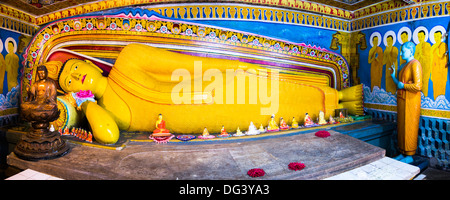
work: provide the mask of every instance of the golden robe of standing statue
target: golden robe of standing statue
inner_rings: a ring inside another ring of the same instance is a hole
[[[408,62],[405,65],[399,73],[398,80],[394,79],[395,77],[391,76],[398,87],[397,96],[397,123],[398,145],[399,151],[404,155],[400,156],[403,160],[405,154],[410,160],[404,162],[412,162],[412,157],[411,156],[415,154],[417,148],[417,144],[419,125],[421,106],[422,71],[421,63],[414,58],[415,45],[411,42],[407,42],[402,45],[401,54],[402,58]]]
[[[115,143],[119,137],[119,130],[132,131],[151,131],[155,129],[156,117],[161,113],[169,124],[171,132],[184,134],[201,133],[205,126],[209,131],[217,133],[223,125],[227,127],[247,127],[250,122],[267,125],[271,114],[276,114],[285,118],[302,117],[305,112],[314,113],[323,110],[327,116],[333,113],[335,109],[341,107],[339,100],[362,105],[362,88],[361,84],[338,92],[335,88],[314,86],[302,83],[297,83],[292,80],[269,76],[266,69],[254,64],[240,62],[235,60],[230,60],[192,56],[173,52],[141,44],[130,44],[123,48],[107,77],[102,76],[102,70],[90,62],[76,59],[67,60],[63,65],[58,61],[52,61],[45,64],[52,73],[51,77],[57,79],[61,88],[66,92],[77,92],[81,90],[91,90],[98,102],[85,101],[81,106],[91,127],[95,140],[102,143]],[[268,114],[261,114],[263,109],[275,108],[273,112]],[[249,80],[257,81],[259,87],[253,87]],[[264,96],[271,96],[268,102],[263,102]],[[245,86],[240,85],[239,79],[244,80]],[[362,113],[362,106],[357,107]],[[240,96],[241,89],[245,95]],[[260,85],[266,81],[265,87]]]

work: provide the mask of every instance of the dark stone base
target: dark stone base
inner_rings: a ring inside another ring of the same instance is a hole
[[[69,152],[70,150],[69,146],[61,138],[58,132],[54,131],[53,132],[49,132],[41,134],[36,134],[32,132],[22,135],[22,138],[16,146],[14,150],[15,155],[20,158],[24,160],[35,161],[40,160],[44,160],[57,158],[63,156]]]

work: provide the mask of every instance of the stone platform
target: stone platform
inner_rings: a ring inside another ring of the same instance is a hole
[[[8,164],[23,169],[31,169],[64,179],[77,180],[90,180],[143,179],[170,180],[215,179],[239,180],[256,179],[324,179],[367,164],[385,157],[385,150],[349,136],[330,130],[331,137],[325,138],[319,138],[314,135],[315,131],[305,133],[291,134],[281,137],[268,137],[264,139],[239,141],[223,143],[218,142],[212,143],[195,143],[183,142],[163,144],[140,142],[130,142],[123,150],[113,150],[86,146],[70,143],[71,152],[63,157],[51,160],[43,160],[35,162],[21,160],[12,153],[8,156]],[[254,178],[247,176],[247,171],[253,168],[262,168],[266,173],[264,177]],[[288,169],[289,162],[303,162],[306,166],[302,171],[293,171]]]

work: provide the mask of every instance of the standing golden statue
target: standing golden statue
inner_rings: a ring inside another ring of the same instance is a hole
[[[415,46],[412,42],[407,42],[402,45],[400,54],[403,59],[407,61],[405,65],[399,73],[399,81],[395,77],[395,70],[394,66],[391,66],[392,73],[391,76],[397,87],[397,123],[398,145],[401,155],[397,156],[396,159],[406,163],[410,163],[413,162],[412,154],[414,155],[417,148],[417,144],[421,105],[422,74],[422,68],[420,62],[414,58]]]

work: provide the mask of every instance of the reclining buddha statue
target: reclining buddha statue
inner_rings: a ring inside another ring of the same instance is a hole
[[[48,67],[54,68],[50,76],[58,81],[60,88],[66,92],[77,92],[81,90],[91,90],[97,102],[87,101],[80,105],[91,127],[95,140],[102,143],[111,144],[116,142],[119,137],[119,130],[130,131],[145,131],[152,132],[155,128],[156,116],[163,114],[168,128],[172,133],[187,134],[200,134],[206,126],[211,133],[219,133],[222,126],[233,128],[242,127],[247,127],[250,121],[266,126],[272,114],[289,119],[293,117],[303,118],[303,113],[317,113],[321,110],[328,115],[334,113],[334,109],[340,108],[339,100],[344,99],[348,102],[355,101],[357,105],[362,106],[362,87],[344,89],[351,92],[338,92],[335,88],[309,85],[305,83],[298,83],[293,80],[280,78],[266,68],[253,64],[232,60],[194,56],[170,51],[142,44],[130,44],[122,49],[107,77],[103,76],[101,69],[88,60],[72,59],[56,64],[47,63]],[[362,107],[355,106],[362,112]]]

